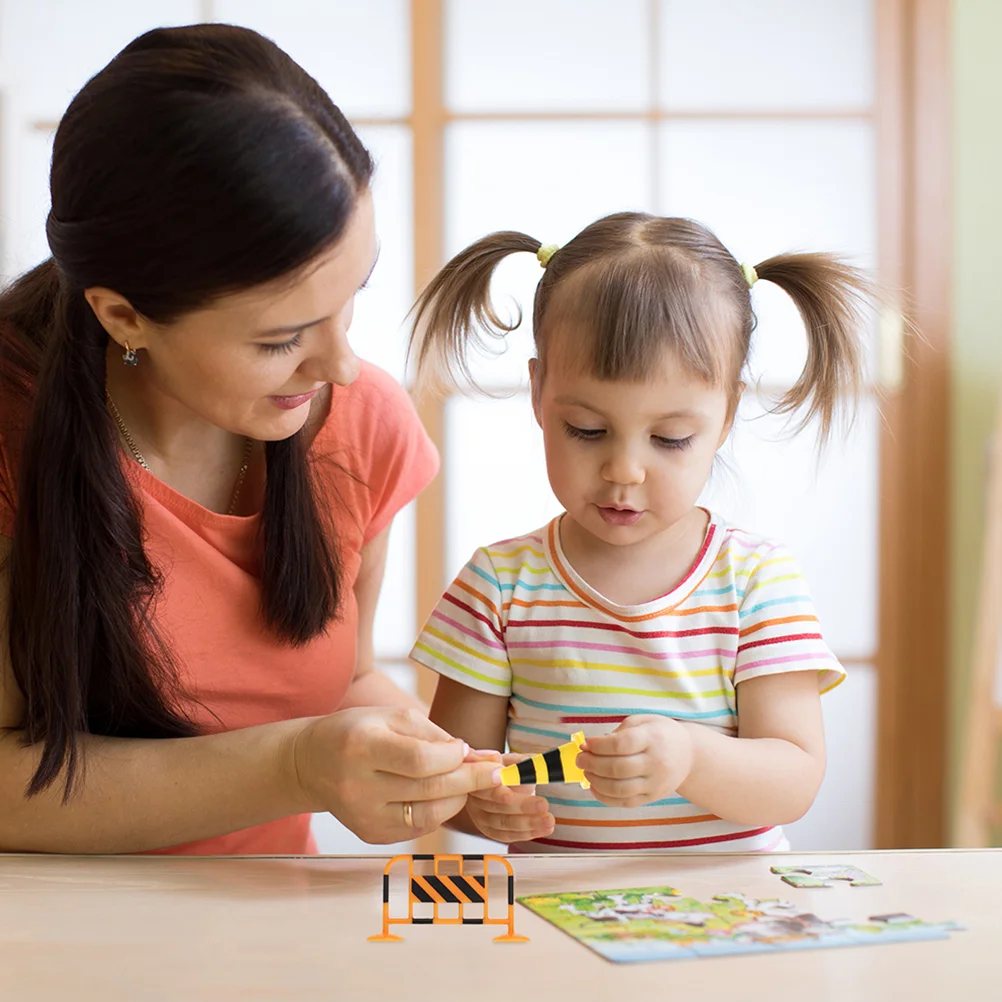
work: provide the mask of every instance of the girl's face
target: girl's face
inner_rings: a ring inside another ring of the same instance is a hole
[[[264,441],[284,439],[299,430],[308,418],[312,398],[328,383],[349,385],[359,373],[359,363],[347,339],[355,298],[374,266],[377,251],[371,194],[362,193],[339,243],[291,281],[285,280],[222,297],[209,307],[189,313],[167,326],[156,326],[138,317],[131,331],[104,323],[119,343],[128,337],[131,347],[145,349],[136,368],[118,376],[142,381],[143,396],[161,409],[181,413],[242,436]]]
[[[546,375],[540,381],[537,363],[530,363],[535,416],[543,431],[549,480],[555,495],[570,516],[586,533],[610,545],[630,545],[650,540],[678,525],[692,510],[709,477],[715,454],[726,438],[732,422],[731,398],[724,389],[711,386],[689,374],[668,351],[661,369],[644,382],[603,382],[574,364],[564,364],[560,345],[571,341],[558,329],[549,336]]]

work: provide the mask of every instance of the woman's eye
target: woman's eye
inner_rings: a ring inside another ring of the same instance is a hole
[[[588,441],[594,441],[604,434],[604,430],[600,429],[586,429],[577,427],[565,422],[564,426],[567,436],[573,438],[582,439]]]
[[[683,450],[689,447],[693,440],[693,435],[679,439],[660,436],[652,436],[653,440],[658,447],[672,450]]]
[[[291,339],[285,342],[262,344],[260,346],[262,350],[271,353],[287,353],[291,352],[301,344],[303,335],[302,332],[297,332]]]

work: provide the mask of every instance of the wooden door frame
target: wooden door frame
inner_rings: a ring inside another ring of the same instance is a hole
[[[951,0],[877,0],[877,142],[880,275],[888,288],[903,290],[904,312],[915,333],[903,338],[898,384],[889,386],[882,404],[884,420],[881,442],[877,775],[875,811],[876,845],[882,848],[936,847],[945,844],[949,669],[949,505],[951,182]]]
[[[444,90],[444,0],[410,0],[411,31],[413,180],[414,223],[413,242],[415,297],[444,264],[445,245],[444,148],[446,120]],[[417,624],[423,624],[439,600],[446,585],[445,469],[419,497],[416,504],[415,589]],[[445,461],[445,402],[427,397],[416,402],[425,428]],[[418,696],[430,704],[438,677],[430,669],[415,664]]]

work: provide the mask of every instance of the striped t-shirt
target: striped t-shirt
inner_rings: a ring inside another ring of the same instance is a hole
[[[816,671],[822,693],[842,682],[845,672],[823,640],[814,608],[794,558],[782,547],[728,525],[712,514],[701,550],[687,575],[668,595],[639,606],[616,606],[588,585],[567,562],[560,544],[557,518],[541,531],[478,549],[440,601],[410,654],[417,662],[472,688],[509,697],[508,747],[514,752],[536,753],[564,742],[579,729],[588,737],[611,731],[629,714],[656,714],[706,724],[732,736],[737,733],[736,684],[762,675],[803,670]],[[672,796],[638,808],[610,808],[576,786],[551,784],[536,790],[550,802],[557,824],[552,836],[510,846],[512,851],[725,850],[767,850],[787,847],[780,827],[750,827],[725,821],[681,797]]]

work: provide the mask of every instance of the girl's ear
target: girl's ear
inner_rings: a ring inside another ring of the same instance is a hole
[[[737,410],[746,387],[746,383],[740,382],[736,386],[720,436],[717,447],[718,450],[722,447],[731,432],[736,415]]]
[[[528,362],[530,382],[530,392],[533,412],[537,423],[542,427],[540,403],[541,384],[538,360],[537,358],[532,358]]]

